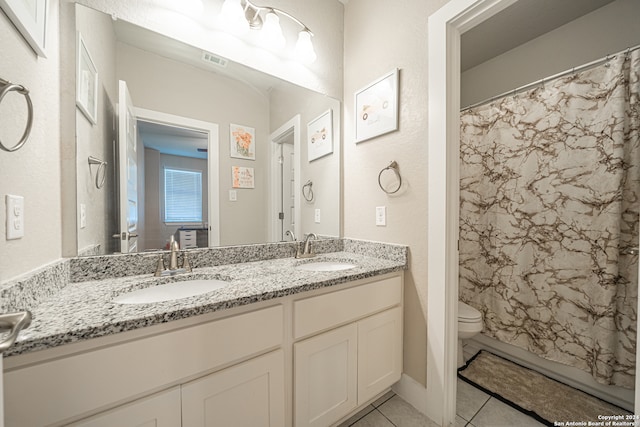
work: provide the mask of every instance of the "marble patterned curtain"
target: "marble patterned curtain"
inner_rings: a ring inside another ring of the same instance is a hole
[[[532,90],[464,111],[461,118],[460,298],[483,313],[486,335],[522,348],[548,359],[576,367],[591,373],[598,382],[634,388],[638,257],[628,249],[638,247],[638,223],[640,207],[640,51],[636,50],[626,55],[619,55],[604,65],[554,80]]]

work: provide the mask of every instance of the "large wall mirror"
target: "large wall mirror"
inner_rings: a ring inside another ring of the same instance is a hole
[[[139,252],[165,249],[172,235],[184,248],[274,242],[289,239],[285,233],[288,229],[298,235],[313,232],[321,236],[340,237],[340,199],[341,105],[339,101],[225,59],[81,5],[75,4],[77,70],[76,148],[77,174],[77,255],[98,255],[123,252]],[[96,115],[86,113],[95,106]]]

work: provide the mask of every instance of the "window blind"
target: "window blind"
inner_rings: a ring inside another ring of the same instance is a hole
[[[164,175],[165,222],[178,222],[182,223],[193,222],[202,222],[202,172],[165,168]]]

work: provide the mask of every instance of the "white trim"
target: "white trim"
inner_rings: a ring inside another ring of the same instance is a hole
[[[138,120],[148,121],[163,124],[188,128],[205,132],[208,136],[208,153],[209,199],[209,247],[220,246],[220,219],[219,180],[219,128],[218,124],[151,110],[136,107],[135,112]]]
[[[270,208],[268,217],[269,225],[269,241],[277,241],[281,240],[277,236],[277,218],[276,213],[279,212],[277,190],[275,187],[278,182],[277,171],[277,157],[275,154],[276,143],[284,136],[293,131],[294,147],[294,192],[295,196],[294,203],[294,214],[295,230],[293,230],[297,238],[302,238],[301,231],[301,216],[300,193],[301,167],[301,115],[297,114],[269,135],[269,163],[270,167],[269,204]]]
[[[455,424],[457,330],[458,262],[457,242],[458,238],[459,172],[458,162],[459,156],[460,60],[460,34],[514,3],[517,0],[452,0],[428,18],[428,33],[428,120],[430,124],[428,132],[428,296],[427,314],[427,416],[443,426]]]
[[[420,412],[427,416],[427,408],[428,396],[426,388],[412,378],[403,373],[400,380],[392,386],[392,391],[398,395],[404,400]]]

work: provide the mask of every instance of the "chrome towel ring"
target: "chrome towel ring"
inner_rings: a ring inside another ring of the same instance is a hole
[[[378,183],[380,187],[385,193],[389,194],[393,194],[397,192],[401,188],[402,184],[402,179],[399,171],[399,167],[396,161],[392,161],[389,165],[381,170],[378,176]],[[387,189],[383,186],[381,182],[381,178],[383,173],[388,170],[393,171],[395,175],[398,182],[396,189]]]
[[[0,139],[0,148],[5,151],[9,152],[13,152],[23,147],[26,142],[27,141],[31,131],[33,122],[33,107],[29,92],[24,86],[12,83],[0,78],[0,103],[8,92],[15,91],[21,94],[26,98],[28,109],[28,116],[26,128],[19,142],[12,147],[6,147]]]
[[[89,165],[99,165],[96,174],[95,180],[95,184],[98,189],[101,189],[104,185],[105,180],[106,176],[106,170],[107,162],[103,161],[92,156],[89,156],[88,161]]]
[[[308,202],[312,202],[314,199],[314,194],[312,188],[313,182],[310,180],[304,184],[302,188],[302,192],[304,199]]]

